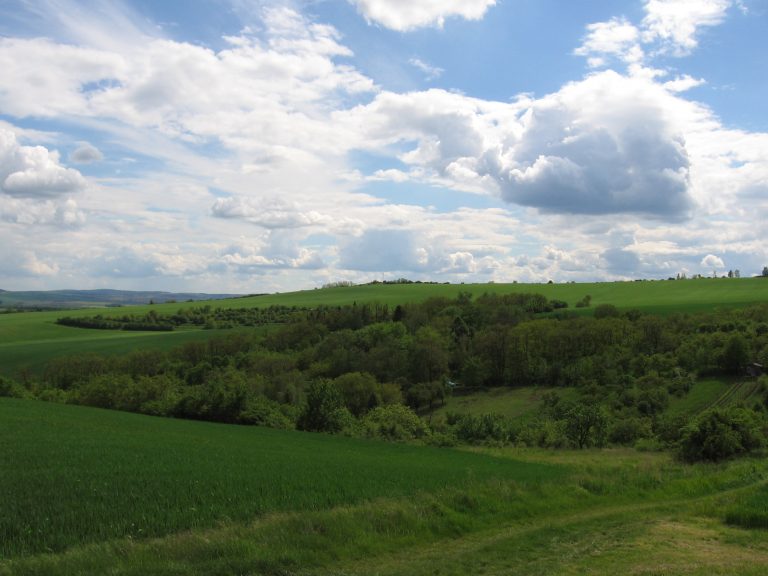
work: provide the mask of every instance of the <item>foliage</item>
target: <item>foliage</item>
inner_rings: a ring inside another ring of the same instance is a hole
[[[702,461],[717,461],[727,459],[740,454],[748,453],[764,445],[765,438],[760,427],[760,423],[754,413],[742,408],[732,408],[728,409],[714,409],[702,414],[684,429],[678,454],[682,459],[689,462]]]
[[[361,424],[364,435],[373,438],[380,438],[392,441],[404,441],[420,439],[428,434],[427,426],[414,412],[407,407],[400,404],[393,404],[385,406],[379,406],[370,411],[362,420]]]
[[[344,397],[334,382],[323,380],[318,380],[310,384],[307,393],[306,404],[298,419],[297,428],[301,430],[316,432],[339,432],[352,425],[353,418],[349,411],[344,405]]]
[[[649,315],[601,301],[599,287],[589,286],[596,304],[593,314],[562,314],[565,301],[527,292],[500,293],[495,286],[481,294],[460,290],[453,299],[441,295],[435,284],[436,296],[396,305],[367,302],[340,305],[292,306],[271,304],[251,309],[225,302],[171,309],[158,304],[145,311],[100,313],[100,321],[151,323],[184,327],[175,335],[183,345],[173,349],[134,351],[121,356],[86,354],[55,358],[39,373],[21,371],[16,379],[24,394],[53,400],[165,416],[348,434],[366,434],[362,421],[377,407],[403,403],[426,418],[446,438],[468,442],[584,448],[613,444],[633,445],[642,440],[668,444],[680,441],[680,427],[715,401],[728,405],[750,401],[750,409],[764,410],[752,386],[734,387],[732,395],[705,399],[694,385],[703,375],[719,378],[740,374],[745,364],[768,357],[768,305],[696,314]],[[565,390],[569,393],[533,400],[533,418],[512,422],[492,406],[467,418],[456,419],[443,430],[437,416],[451,394],[490,388]],[[187,339],[187,334],[201,334],[206,325],[238,327],[204,339]],[[96,317],[80,312],[72,315],[86,322]],[[411,284],[396,284],[386,289],[410,289]],[[343,287],[352,294],[361,287]]]
[[[732,375],[736,375],[743,371],[750,358],[748,347],[748,343],[742,334],[738,333],[734,333],[728,339],[722,354],[722,367],[725,372]]]

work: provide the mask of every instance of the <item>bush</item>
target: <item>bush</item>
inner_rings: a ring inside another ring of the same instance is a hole
[[[627,445],[632,445],[638,440],[647,438],[651,436],[651,422],[647,419],[631,417],[617,419],[612,422],[609,428],[608,437],[609,442],[616,444]]]
[[[498,414],[484,414],[476,416],[469,414],[448,414],[448,422],[453,425],[456,437],[460,440],[472,443],[504,443],[515,440],[516,435],[506,418]]]
[[[286,407],[263,396],[248,398],[245,408],[240,414],[238,419],[238,423],[255,425],[279,429],[293,429],[295,426],[294,420],[284,413]]]
[[[381,438],[393,441],[404,441],[422,438],[427,435],[427,428],[423,421],[409,408],[401,404],[394,404],[385,406],[380,406],[370,411],[362,420],[362,430],[366,436],[374,438]]]
[[[0,397],[23,398],[28,397],[29,393],[22,386],[11,380],[0,377]]]
[[[750,452],[762,446],[765,440],[755,413],[742,408],[732,408],[730,409],[714,409],[703,414],[695,421],[685,428],[678,453],[681,459],[688,462],[705,461],[719,461]]]
[[[594,317],[597,319],[613,317],[617,317],[620,315],[619,311],[615,305],[609,304],[600,304],[595,308],[594,313]]]

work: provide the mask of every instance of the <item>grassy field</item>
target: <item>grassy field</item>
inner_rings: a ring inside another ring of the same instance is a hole
[[[571,307],[586,295],[592,295],[592,307],[608,302],[625,309],[634,308],[656,313],[689,312],[768,301],[768,280],[760,278],[744,279],[711,279],[676,281],[594,283],[590,284],[480,284],[454,285],[436,284],[371,285],[303,291],[291,293],[238,298],[214,301],[209,304],[226,308],[265,307],[272,305],[300,306],[341,305],[353,303],[377,302],[392,305],[421,301],[434,296],[455,297],[459,292],[466,291],[478,296],[485,293],[533,292],[568,302]],[[185,302],[131,307],[37,312],[0,315],[0,373],[12,376],[21,368],[34,366],[55,355],[79,352],[126,352],[139,348],[171,347],[185,339],[208,338],[215,332],[202,332],[195,335],[171,333],[143,332],[132,333],[88,330],[57,325],[55,320],[63,315],[76,316],[140,314],[155,310],[159,313],[172,313],[184,307],[206,304]]]
[[[663,455],[624,450],[573,452],[509,449],[461,451],[367,442],[335,437],[161,419],[86,408],[4,399],[0,401],[0,575],[139,574],[188,575],[227,574],[439,574],[764,574],[768,567],[768,523],[768,462],[762,458],[719,465],[684,466]]]
[[[497,414],[507,417],[520,419],[524,420],[535,416],[540,408],[542,394],[554,389],[563,400],[575,399],[578,395],[578,390],[573,388],[522,387],[520,388],[495,388],[465,395],[456,395],[446,398],[445,405],[435,410],[433,416],[438,419],[450,413],[481,415],[479,414]]]
[[[0,516],[0,558],[35,552],[60,551],[76,544],[120,537],[157,536],[191,528],[210,527],[224,520],[240,521],[279,511],[324,509],[381,497],[401,496],[423,490],[431,491],[494,478],[506,481],[531,482],[560,474],[556,467],[508,460],[464,452],[378,443],[314,434],[176,420],[31,401],[0,399],[0,494],[5,495]]]
[[[548,391],[553,390],[564,400],[577,400],[579,392],[577,388],[522,387],[518,388],[492,388],[464,395],[456,395],[446,398],[445,405],[437,408],[431,416],[436,419],[444,418],[449,413],[481,415],[486,414],[496,414],[525,421],[535,416],[541,408],[541,396]],[[696,381],[690,391],[682,397],[672,396],[665,414],[672,416],[698,414],[709,408],[733,406],[753,400],[759,389],[759,384],[754,380],[741,380],[708,378]]]

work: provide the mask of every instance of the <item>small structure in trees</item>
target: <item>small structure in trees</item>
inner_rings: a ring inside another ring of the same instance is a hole
[[[745,371],[747,376],[751,378],[758,378],[764,374],[764,365],[757,363],[752,363],[747,365]]]

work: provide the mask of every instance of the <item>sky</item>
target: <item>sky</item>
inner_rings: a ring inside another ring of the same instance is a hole
[[[308,289],[334,282],[405,278],[443,282],[576,282],[723,274],[738,269],[743,277],[761,273],[768,257],[768,0],[198,0],[0,0],[0,289],[106,288],[255,293]]]

